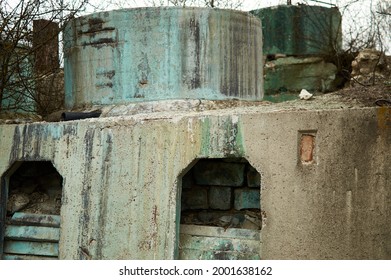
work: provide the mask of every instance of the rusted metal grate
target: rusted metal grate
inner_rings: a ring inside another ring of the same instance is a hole
[[[7,218],[4,232],[3,259],[14,260],[48,259],[58,259],[59,251],[58,247],[60,234],[60,215],[55,215],[35,214],[29,213],[16,212],[11,217]]]

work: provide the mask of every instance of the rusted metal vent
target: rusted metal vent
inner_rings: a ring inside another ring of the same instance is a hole
[[[126,9],[93,14],[75,19],[69,23],[64,35],[66,104],[68,108],[94,104],[115,104],[151,100],[194,98],[201,98],[213,100],[232,98],[251,100],[261,100],[263,96],[262,76],[262,34],[260,20],[250,14],[238,11],[200,8],[153,7],[149,8]]]
[[[260,174],[244,159],[204,159],[198,161],[183,178],[182,183],[181,206],[181,222],[179,248],[179,259],[260,259],[260,232],[262,224],[260,197]]]
[[[53,166],[51,162],[33,162],[18,162],[14,164],[4,177],[1,193],[7,209],[2,209],[4,219],[2,225],[4,229],[1,240],[2,246],[2,259],[57,259],[59,254],[58,246],[60,234],[60,213],[62,190],[62,177]]]

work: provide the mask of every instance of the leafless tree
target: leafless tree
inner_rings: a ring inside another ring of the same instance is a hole
[[[59,63],[53,60],[50,62],[46,62],[41,59],[41,63],[48,63],[48,65],[41,66],[37,65],[37,61],[44,55],[49,58],[50,55],[43,53],[46,51],[45,46],[54,40],[57,40],[59,34],[68,20],[73,17],[86,6],[88,0],[66,0],[56,1],[34,0],[21,0],[17,1],[7,0],[0,1],[0,112],[9,110],[23,112],[35,111],[45,109],[46,104],[39,104],[39,100],[40,96],[37,92],[37,88],[41,83],[49,74],[57,71],[59,67]],[[54,49],[51,57],[58,58],[58,49]],[[39,38],[39,40],[33,40],[33,38]]]
[[[391,28],[391,3],[387,0],[370,0],[366,1],[356,0],[345,0],[343,1],[337,1],[339,10],[342,16],[341,22],[343,33],[343,44],[342,48],[335,48],[335,52],[331,53],[327,59],[331,62],[337,65],[339,75],[344,80],[350,80],[351,67],[351,63],[360,50],[369,48],[378,50],[383,53],[391,50],[390,30]],[[325,4],[327,1],[309,0],[304,2],[309,5],[313,5],[319,3]],[[326,26],[324,22],[319,22],[317,29],[319,32],[323,32],[321,26]]]

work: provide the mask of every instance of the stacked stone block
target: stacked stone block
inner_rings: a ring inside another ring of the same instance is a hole
[[[182,197],[181,201],[182,215],[182,223],[219,226],[242,227],[248,215],[255,216],[260,220],[260,175],[246,160],[208,159],[202,159],[182,178]]]
[[[378,84],[390,78],[389,74],[391,69],[387,64],[386,56],[380,51],[373,49],[363,49],[352,62],[351,86],[355,86],[359,85],[368,86]]]

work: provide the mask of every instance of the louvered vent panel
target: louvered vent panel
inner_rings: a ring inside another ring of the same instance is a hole
[[[47,259],[58,259],[59,251],[58,247],[60,234],[60,215],[53,215],[35,214],[16,212],[11,218],[7,219],[5,228],[3,252],[3,259],[16,260]]]

